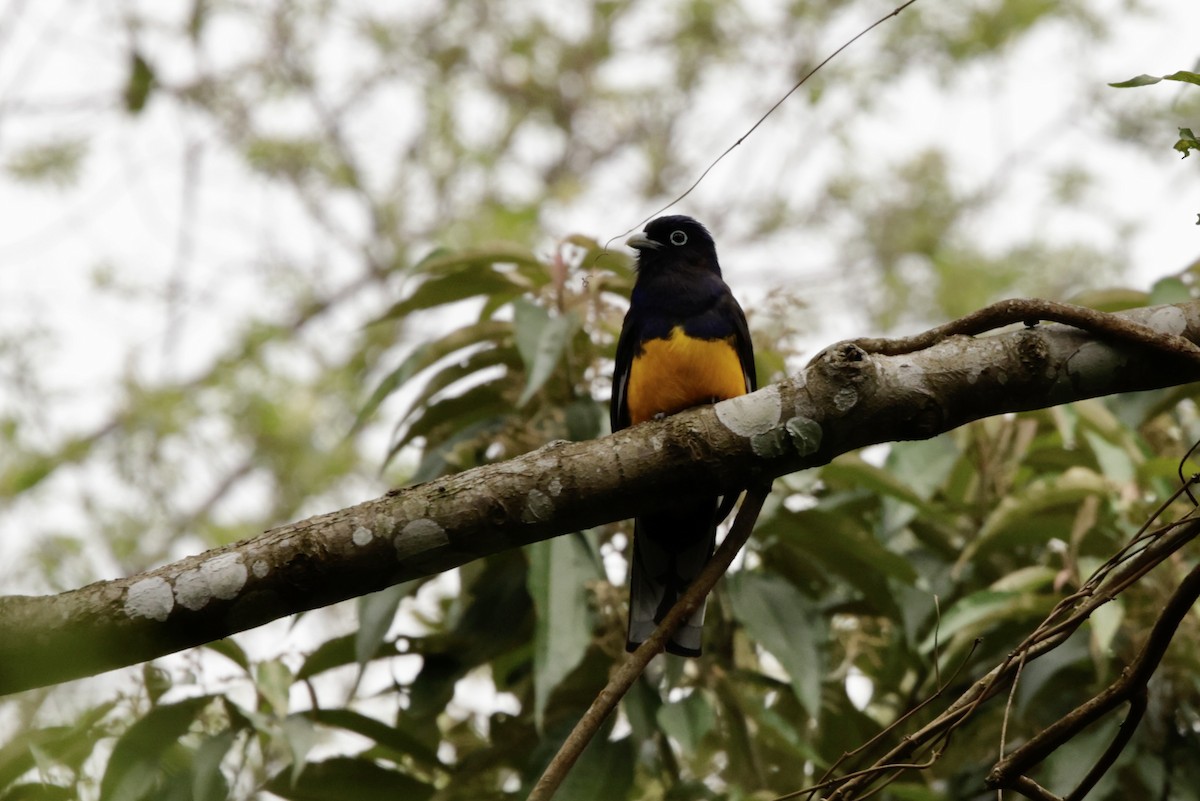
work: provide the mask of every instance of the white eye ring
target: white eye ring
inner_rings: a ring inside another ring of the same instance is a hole
[[[687,234],[681,230],[677,230],[672,232],[669,238],[672,245],[681,246],[687,243],[688,239]]]

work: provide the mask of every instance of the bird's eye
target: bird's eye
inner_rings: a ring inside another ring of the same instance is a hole
[[[676,230],[670,234],[670,242],[674,245],[681,246],[687,243],[688,239],[687,234],[681,230]]]

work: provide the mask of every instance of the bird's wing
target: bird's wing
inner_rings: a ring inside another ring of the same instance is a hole
[[[639,316],[632,304],[625,317],[616,350],[610,406],[610,422],[613,433],[630,426],[627,392],[632,362],[638,346],[640,326]]]

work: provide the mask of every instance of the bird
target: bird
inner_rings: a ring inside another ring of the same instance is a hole
[[[753,348],[745,315],[723,278],[712,236],[702,224],[689,216],[673,215],[654,219],[625,243],[636,251],[636,277],[617,345],[610,405],[610,421],[613,432],[697,406],[739,396],[756,389]],[[626,648],[631,652],[646,639],[713,555],[717,527],[737,501],[734,496],[691,497],[635,519],[630,572],[630,604]],[[701,655],[704,604],[668,641],[666,651],[691,658]]]

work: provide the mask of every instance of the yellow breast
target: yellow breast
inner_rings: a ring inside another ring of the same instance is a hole
[[[661,414],[671,414],[695,406],[746,394],[746,385],[743,370],[731,337],[713,340],[695,339],[687,336],[680,326],[676,326],[668,339],[654,339],[643,342],[643,351],[632,360],[626,399],[632,424],[637,424]]]

